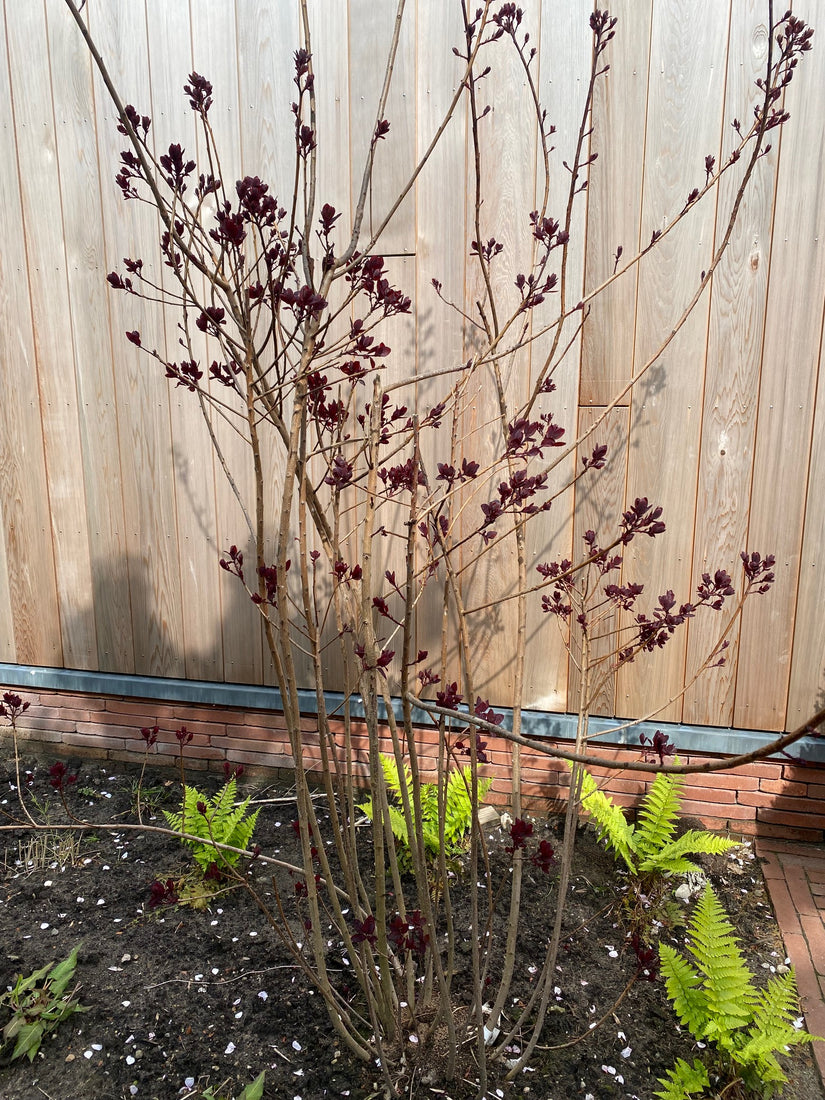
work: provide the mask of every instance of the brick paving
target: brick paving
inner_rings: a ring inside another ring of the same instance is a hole
[[[825,845],[796,843],[777,839],[758,838],[756,842],[756,851],[761,861],[766,884],[788,955],[795,970],[801,1003],[808,1030],[819,1036],[825,1036]],[[812,1047],[821,1075],[825,1082],[825,1043],[817,1042]]]

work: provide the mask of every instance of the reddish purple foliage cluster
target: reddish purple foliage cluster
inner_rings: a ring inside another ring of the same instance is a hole
[[[76,783],[77,779],[77,775],[68,773],[66,765],[61,761],[57,761],[49,767],[50,785],[55,789],[62,793],[69,787]]]
[[[141,735],[145,742],[147,750],[156,744],[160,730],[158,724],[151,727],[141,727],[140,731]]]
[[[665,761],[665,757],[675,754],[675,747],[670,741],[667,735],[657,728],[652,738],[648,738],[643,732],[640,736],[640,744],[645,747],[644,757],[647,761],[651,760],[654,754],[659,757],[660,764],[664,765]]]
[[[157,880],[151,884],[148,905],[150,909],[168,905],[176,904],[179,900],[176,883],[171,877],[164,882]]]
[[[399,913],[393,917],[387,929],[387,936],[388,940],[396,950],[410,952],[419,958],[423,958],[430,937],[426,929],[426,922],[420,910],[415,909],[407,912],[405,920]]]
[[[0,704],[0,716],[7,718],[12,723],[29,708],[30,704],[27,700],[24,702],[20,696],[12,692],[5,692],[3,695],[3,700]]]

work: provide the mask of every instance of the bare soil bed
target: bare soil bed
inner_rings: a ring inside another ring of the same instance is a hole
[[[174,839],[130,831],[87,830],[70,845],[67,834],[52,834],[62,847],[43,850],[44,836],[22,829],[1,834],[5,861],[0,899],[0,990],[49,961],[63,959],[78,944],[79,1000],[90,1009],[63,1022],[31,1064],[26,1058],[0,1065],[1,1100],[163,1100],[202,1096],[210,1086],[216,1096],[231,1097],[266,1069],[265,1100],[366,1099],[381,1095],[377,1072],[352,1063],[336,1037],[319,995],[308,987],[248,896],[237,888],[214,899],[206,909],[149,905],[152,884],[181,874],[192,865],[189,853]],[[513,1083],[494,1082],[488,1095],[533,1100],[622,1097],[651,1100],[660,1078],[680,1056],[691,1060],[696,1053],[691,1036],[680,1032],[660,981],[638,980],[621,996],[638,965],[617,917],[623,879],[588,827],[581,832],[555,1001],[530,1068]],[[766,975],[785,958],[758,864],[748,846],[707,863],[708,874],[738,930],[752,968]],[[128,766],[69,763],[77,778],[70,795],[75,814],[92,822],[135,824],[133,792],[138,772]],[[555,904],[555,876],[531,869],[526,886],[516,996],[528,995],[548,937]],[[246,789],[254,798],[275,800],[263,804],[255,836],[264,853],[299,862],[289,791],[256,785]],[[788,1064],[787,1098],[823,1100],[825,1093],[808,1048],[800,1048]],[[47,810],[52,825],[66,820],[59,799],[49,785],[48,764],[28,757],[22,766],[35,774],[29,790]],[[170,774],[149,771],[144,784],[154,789],[155,813],[179,806],[179,786]],[[0,812],[19,818],[13,760],[0,759]],[[473,1097],[471,1072],[467,1081],[441,1089],[408,1082],[406,1096]],[[508,837],[497,827],[487,829],[494,864],[502,875],[509,872]],[[455,888],[458,927],[467,927],[470,883],[464,875]],[[270,892],[270,871],[260,865],[250,872],[259,891]],[[330,966],[345,984],[347,962],[332,944]],[[554,840],[552,823],[536,823],[536,836]],[[683,928],[663,929],[670,942],[684,944]],[[198,776],[192,780],[211,790],[219,781]],[[280,885],[286,895],[295,892],[286,873]]]

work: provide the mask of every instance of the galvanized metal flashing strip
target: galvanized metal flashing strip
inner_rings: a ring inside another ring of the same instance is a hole
[[[0,663],[0,685],[33,691],[47,690],[117,696],[193,705],[211,705],[250,710],[278,711],[282,709],[281,695],[277,688],[249,685],[174,679]],[[682,753],[691,752],[736,755],[753,751],[775,739],[774,733],[668,723],[640,722],[618,732],[611,732],[617,723],[608,719],[590,718],[590,729],[596,740],[610,744],[639,746],[641,733],[650,738],[656,729],[662,729]],[[535,739],[574,740],[577,720],[576,715],[526,711],[522,715],[522,730],[525,736]],[[789,748],[787,753],[796,759],[825,764],[825,738],[805,737]],[[316,699],[313,690],[299,691],[301,711],[307,714],[316,713]],[[344,694],[328,691],[326,698],[331,716],[343,706]],[[430,716],[419,710],[414,713],[415,721],[423,726],[431,724]],[[510,708],[496,707],[507,725],[513,716]],[[354,699],[350,704],[353,716],[363,716],[363,708]],[[400,700],[394,700],[396,716],[401,714]]]

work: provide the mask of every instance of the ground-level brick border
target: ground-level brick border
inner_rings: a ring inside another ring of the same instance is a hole
[[[149,761],[159,765],[174,765],[178,758],[174,731],[184,724],[194,737],[186,752],[188,768],[219,770],[225,760],[290,778],[293,764],[283,716],[276,712],[105,695],[45,690],[30,691],[14,687],[31,705],[18,723],[22,747],[58,757],[70,755],[95,759],[140,761],[145,757],[140,727],[158,725],[160,734]],[[821,843],[825,837],[825,765],[774,759],[744,766],[731,773],[689,775],[682,809],[686,815],[700,820],[706,827],[740,834]],[[558,806],[565,800],[569,773],[564,763],[523,749],[522,760],[525,794],[535,810]],[[510,751],[504,739],[488,738],[486,772],[493,780],[489,800],[506,805],[510,790]],[[620,805],[635,806],[650,780],[640,773],[593,768],[594,775],[604,779],[604,788]],[[304,767],[317,770],[320,766],[315,719],[309,714],[302,719],[306,733]],[[597,754],[617,759],[638,760],[638,749],[597,744]],[[355,722],[355,745],[362,775],[367,778],[365,729]],[[421,727],[418,738],[422,758],[434,760],[435,732]],[[692,751],[680,755],[685,763],[698,762],[709,757]]]

